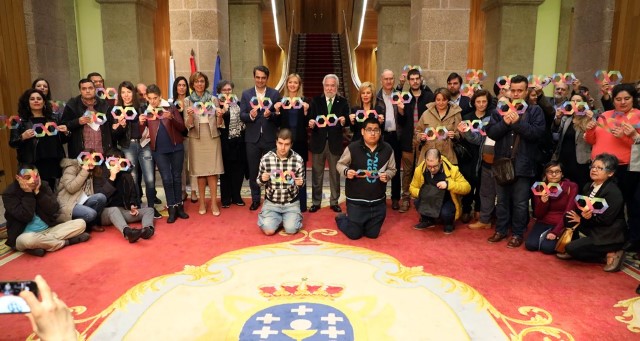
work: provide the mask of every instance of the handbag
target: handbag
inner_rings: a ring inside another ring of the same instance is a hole
[[[573,237],[573,234],[575,230],[579,225],[579,224],[574,225],[576,226],[571,227],[567,227],[564,229],[562,234],[557,241],[555,248],[555,250],[559,253],[565,253],[565,248],[568,243],[572,241]]]
[[[471,160],[473,156],[467,146],[466,146],[461,142],[453,142],[453,148],[459,163],[462,160]]]
[[[519,145],[520,139],[519,133],[516,138],[509,158],[500,158],[493,161],[492,168],[494,174],[494,178],[497,184],[503,186],[510,185],[514,183],[516,179],[515,172],[515,155],[517,151]],[[526,111],[521,119],[524,120],[526,116]]]

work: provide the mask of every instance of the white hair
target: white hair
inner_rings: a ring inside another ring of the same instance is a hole
[[[339,79],[337,75],[333,74],[327,74],[323,79],[322,84],[324,85],[327,79],[331,78],[335,80],[336,82],[336,87],[340,86],[339,85]]]

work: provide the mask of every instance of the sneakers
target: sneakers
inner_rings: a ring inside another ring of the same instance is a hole
[[[424,230],[435,226],[435,224],[434,222],[430,220],[425,220],[427,221],[421,221],[417,224],[412,227],[416,230]]]
[[[409,210],[410,206],[410,201],[407,199],[402,199],[400,203],[399,213],[405,213]]]
[[[142,227],[141,239],[150,239],[154,234],[155,229],[154,228],[153,226]]]
[[[161,219],[162,217],[162,216],[158,210],[155,207],[153,208],[154,212],[154,219]]]
[[[468,228],[473,230],[490,229],[492,225],[490,224],[492,223],[484,223],[480,221],[468,225]]]
[[[138,240],[139,240],[142,234],[142,230],[140,229],[132,229],[129,227],[125,227],[123,230],[123,234],[125,238],[130,242],[128,243],[134,243]]]
[[[67,240],[68,245],[72,245],[88,241],[90,239],[90,235],[88,233],[84,232],[76,236],[71,238]]]
[[[444,233],[447,234],[452,234],[454,231],[455,227],[452,225],[446,225],[444,228]]]

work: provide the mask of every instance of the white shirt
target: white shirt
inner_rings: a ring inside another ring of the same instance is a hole
[[[396,125],[395,114],[393,104],[391,100],[391,93],[387,94],[383,89],[382,93],[385,104],[385,109],[384,132],[392,132],[396,131]]]

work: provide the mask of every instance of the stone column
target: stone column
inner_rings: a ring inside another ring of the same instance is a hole
[[[212,88],[216,57],[216,52],[221,56],[222,79],[229,79],[231,67],[229,51],[229,9],[226,1],[216,1],[210,0],[206,1],[190,0],[169,0],[171,46],[176,65],[176,76],[184,76],[188,79],[190,75],[190,51],[194,51],[198,70],[208,75]]]
[[[457,72],[463,76],[467,66],[467,54],[469,35],[470,0],[451,0],[447,1],[433,0],[426,1],[420,0],[412,0],[411,5],[411,20],[410,35],[411,43],[410,64],[414,65],[418,64],[424,69],[423,76],[432,89],[446,85],[446,79],[451,72]]]
[[[230,37],[229,41],[231,57],[231,75],[236,87],[236,92],[239,96],[241,91],[254,85],[252,70],[256,65],[263,65],[263,45],[262,13],[263,0],[229,0],[229,25]],[[279,76],[271,73],[270,78]]]
[[[101,6],[101,18],[103,30],[103,42],[105,66],[105,79],[108,86],[115,87],[123,80],[128,80],[135,84],[139,82],[148,83],[155,83],[156,74],[155,69],[154,30],[153,24],[156,7],[156,0],[96,0]]]
[[[526,76],[532,72],[533,67],[538,6],[545,0],[486,0],[482,6],[486,14],[485,46],[484,55],[484,68],[492,79],[502,75],[518,73]]]
[[[404,65],[409,64],[410,35],[409,35],[411,11],[411,0],[375,0],[373,4],[374,8],[378,13],[378,27],[377,66],[376,79],[379,80],[375,82],[376,88],[380,87],[379,79],[380,75],[384,69],[388,69],[393,70],[397,79],[401,72]]]
[[[27,39],[26,43],[29,51],[29,63],[32,80],[42,76],[49,82],[54,100],[65,100],[78,94],[77,82],[80,78],[79,69],[78,51],[73,0],[52,0],[43,2],[34,0],[25,0],[24,4],[25,26]]]

